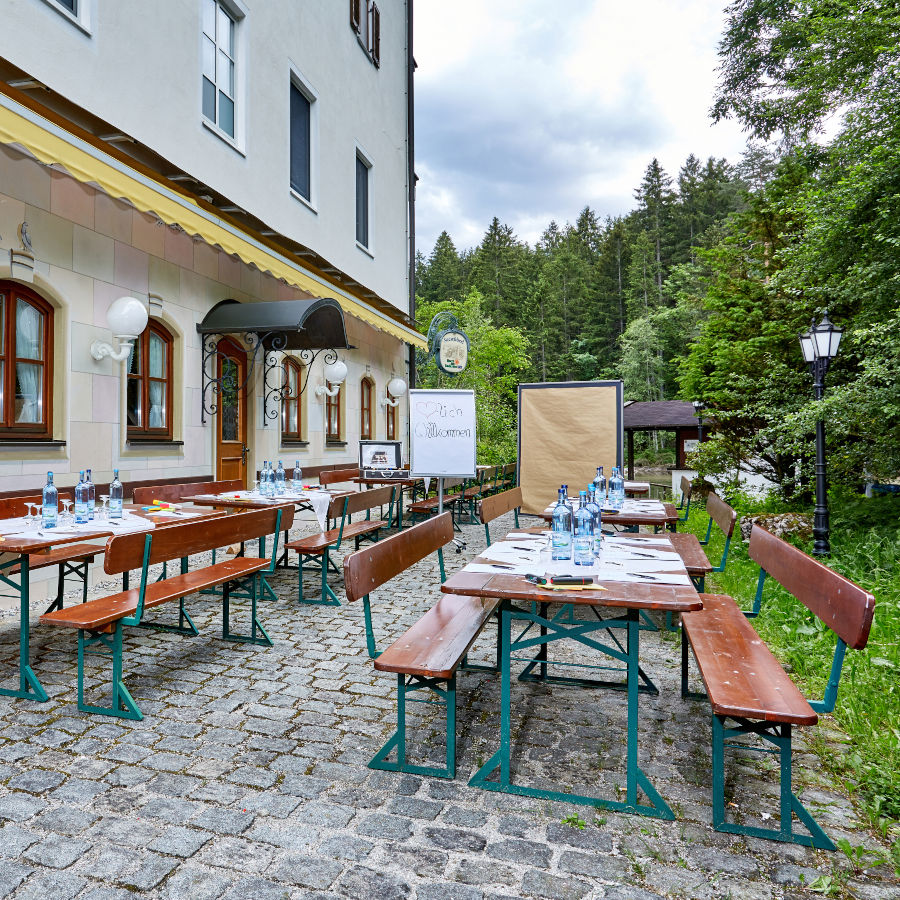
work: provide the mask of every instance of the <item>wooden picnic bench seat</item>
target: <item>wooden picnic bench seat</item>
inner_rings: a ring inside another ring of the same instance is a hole
[[[484,525],[487,545],[490,546],[491,542],[489,523],[513,510],[516,529],[519,527],[519,509],[522,503],[522,489],[518,487],[500,493],[485,497],[479,501],[478,508],[479,521]]]
[[[835,846],[791,790],[791,728],[796,726],[816,724],[819,713],[833,712],[846,648],[861,649],[866,646],[874,611],[874,596],[813,558],[755,525],[751,537],[750,555],[792,595],[838,636],[828,686],[822,701],[807,701],[730,596],[702,594],[703,610],[683,614],[682,673],[682,697],[709,699],[712,711],[713,826],[720,831],[793,842],[834,851]],[[773,745],[780,757],[780,828],[774,829],[725,822],[724,747],[738,746],[734,740],[752,734]],[[688,646],[692,652],[706,688],[705,696],[688,691]],[[810,834],[795,833],[792,814],[796,814]]]
[[[363,539],[378,540],[380,529],[389,528],[395,496],[395,488],[389,485],[384,487],[336,496],[330,501],[326,521],[339,520],[338,527],[287,542],[284,549],[298,552],[298,592],[299,602],[308,604],[338,606],[340,602],[327,580],[329,567],[340,575],[330,558],[331,552],[340,549],[343,540],[353,538],[356,550]],[[319,599],[303,597],[303,572],[317,569],[321,575],[321,592]],[[388,504],[389,512],[387,520],[371,519],[371,510]],[[354,523],[349,520],[353,513],[366,511],[366,518]]]
[[[456,673],[471,646],[501,602],[497,599],[445,594],[410,628],[381,653],[377,652],[372,631],[370,593],[430,554],[438,552],[442,582],[444,578],[442,547],[454,538],[451,514],[446,512],[347,557],[344,562],[345,582],[348,600],[363,599],[368,649],[376,670],[395,673],[397,681],[397,729],[369,763],[370,768],[454,778],[455,774]],[[445,767],[423,766],[407,762],[406,703],[410,695],[424,690],[432,692],[446,709]],[[389,759],[396,752],[396,760]]]
[[[102,552],[102,548],[96,544],[86,543],[77,543],[58,546],[45,551],[28,555],[28,568],[31,571],[58,565],[57,593],[46,612],[63,608],[66,576],[72,575],[80,580],[82,588],[82,602],[87,599],[89,567]],[[42,504],[41,495],[5,498],[0,503],[0,518],[16,518],[26,515],[28,504]],[[20,575],[22,565],[16,563],[0,570],[3,575]],[[59,494],[59,500],[71,500],[73,495],[67,492]]]
[[[40,617],[41,624],[78,630],[78,707],[81,711],[139,720],[143,715],[124,684],[122,670],[123,626],[154,627],[189,635],[199,634],[184,607],[184,597],[214,586],[222,586],[222,639],[272,646],[272,642],[257,617],[258,579],[263,570],[273,570],[277,554],[279,529],[291,525],[293,506],[243,512],[212,520],[168,526],[163,529],[117,535],[109,538],[105,547],[104,570],[107,574],[117,574],[133,569],[141,569],[140,587],[123,591],[69,608],[46,613]],[[271,558],[234,557],[191,572],[187,571],[188,557],[233,541],[242,542],[261,538],[273,534],[273,550]],[[84,660],[87,652],[112,658],[112,700],[108,708],[84,703]],[[230,603],[237,589],[244,589],[251,600],[251,631],[249,635],[232,634],[230,620]],[[142,621],[147,610],[175,600],[179,601],[179,626],[161,626]],[[181,558],[182,573],[148,585],[148,566]]]

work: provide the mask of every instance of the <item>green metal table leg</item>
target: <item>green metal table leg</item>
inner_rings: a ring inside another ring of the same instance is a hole
[[[13,587],[17,587],[20,597],[20,631],[19,654],[19,690],[0,689],[0,695],[44,702],[48,700],[48,695],[30,666],[30,572],[28,555],[24,553],[18,561],[12,560],[9,567],[18,564],[20,568],[20,581],[18,586],[8,578],[4,579]]]

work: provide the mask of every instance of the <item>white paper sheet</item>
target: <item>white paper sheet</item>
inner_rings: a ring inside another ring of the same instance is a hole
[[[502,564],[502,566],[494,566],[484,563],[471,562],[464,567],[463,571],[487,574],[504,574],[515,575],[538,574],[533,565],[523,564]]]

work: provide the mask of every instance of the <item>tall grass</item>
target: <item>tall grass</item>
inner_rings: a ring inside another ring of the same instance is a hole
[[[884,497],[865,500],[845,493],[832,496],[831,556],[828,565],[872,593],[876,597],[875,614],[868,645],[863,651],[848,651],[833,719],[852,739],[847,753],[829,754],[826,761],[860,797],[870,817],[886,834],[900,824],[900,498]],[[809,697],[821,698],[827,682],[836,639],[825,625],[770,578],[765,585],[761,615],[752,621],[760,634]],[[745,610],[751,608],[760,568],[747,557],[747,545],[741,542],[737,529],[726,571],[707,578],[707,590],[731,594]],[[760,502],[738,495],[728,499],[741,515],[777,511],[771,500]],[[692,512],[687,526],[702,538],[709,518],[701,508]],[[721,554],[722,535],[716,527],[708,557],[716,562]],[[811,552],[811,542],[795,541],[805,552]]]

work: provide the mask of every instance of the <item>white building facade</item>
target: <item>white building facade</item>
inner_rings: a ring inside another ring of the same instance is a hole
[[[356,461],[359,438],[406,440],[406,397],[395,406],[386,389],[393,377],[409,382],[412,351],[426,342],[414,328],[410,277],[413,225],[411,0],[156,0],[151,4],[106,0],[6,0],[0,42],[0,494],[38,492],[49,469],[63,489],[76,483],[79,470],[91,467],[96,484],[108,483],[115,468],[128,486],[228,477],[226,458],[239,441],[243,478],[251,479],[265,458],[311,467]],[[342,310],[348,349],[315,345],[314,351],[277,353],[268,375],[257,333],[223,335],[216,354],[206,354],[198,327],[217,304],[306,301],[332,297]],[[105,316],[110,305],[121,296],[135,296],[148,308],[149,324],[124,362],[91,357],[95,339],[118,345]],[[324,393],[323,363],[334,349],[348,371],[335,397]]]

